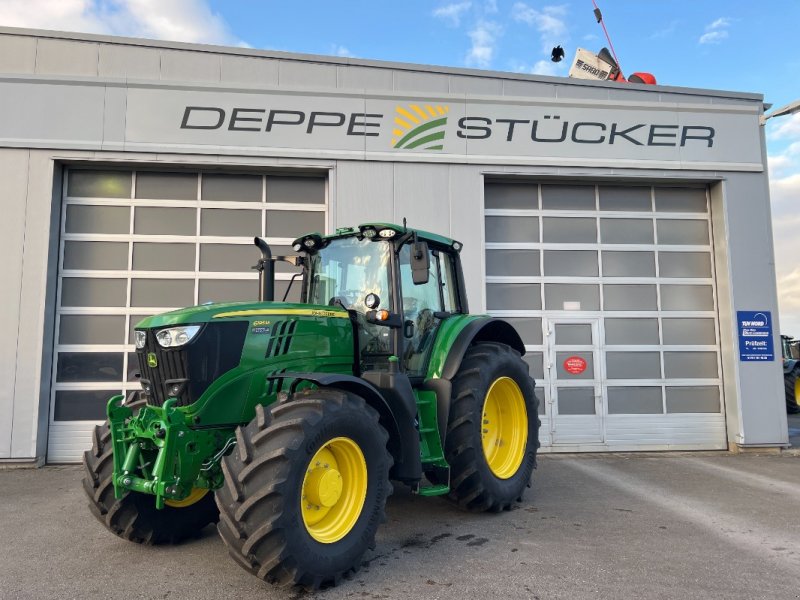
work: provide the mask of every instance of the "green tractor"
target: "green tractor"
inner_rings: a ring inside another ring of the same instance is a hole
[[[458,242],[441,236],[386,223],[369,223],[330,235],[308,234],[292,243],[298,256],[274,258],[267,244],[257,237],[260,302],[200,305],[150,317],[137,324],[135,338],[142,391],[109,399],[106,424],[95,429],[93,448],[84,454],[85,486],[93,513],[114,534],[134,542],[147,544],[178,543],[214,522],[233,559],[265,582],[314,588],[335,583],[358,568],[367,549],[373,548],[393,479],[423,496],[442,495],[469,511],[507,511],[529,485],[538,447],[538,406],[521,339],[510,323],[489,316],[468,314]],[[273,302],[275,260],[285,260],[302,268],[301,303]]]
[[[796,340],[789,336],[781,335],[783,367],[784,374],[785,396],[786,405],[788,414],[795,414],[800,413],[800,360],[797,359],[797,351],[800,340]]]

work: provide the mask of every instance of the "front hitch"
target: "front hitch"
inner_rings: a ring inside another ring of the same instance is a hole
[[[234,433],[229,429],[194,430],[189,427],[185,412],[176,406],[177,398],[168,398],[162,407],[144,406],[135,417],[130,407],[122,403],[124,396],[119,395],[111,398],[106,406],[113,450],[113,482],[115,498],[121,498],[130,491],[154,495],[156,507],[161,510],[167,501],[185,499],[196,488],[217,489],[222,483],[222,475],[219,464],[222,454],[230,448]]]

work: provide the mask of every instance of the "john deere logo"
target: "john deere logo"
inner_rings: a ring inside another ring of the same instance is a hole
[[[147,363],[149,367],[154,368],[158,366],[158,361],[156,355],[157,354],[150,352],[152,353],[148,353],[147,358]]]
[[[443,150],[443,145],[449,107],[440,105],[433,106],[428,104],[410,104],[406,107],[397,106],[393,132],[392,146],[396,149],[416,149],[439,151]]]

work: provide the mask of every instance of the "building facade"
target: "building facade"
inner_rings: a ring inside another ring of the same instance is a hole
[[[0,179],[3,183],[2,292],[0,383],[0,461],[78,461],[110,395],[137,388],[132,329],[142,316],[203,302],[249,300],[258,296],[252,236],[261,236],[282,253],[298,234],[373,221],[402,222],[460,239],[470,310],[508,317],[522,335],[541,402],[543,451],[712,449],[787,445],[777,310],[761,95],[656,86],[641,86],[75,34],[0,28]],[[284,292],[293,273],[279,268],[277,294]]]

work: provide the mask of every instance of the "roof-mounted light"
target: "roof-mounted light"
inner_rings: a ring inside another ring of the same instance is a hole
[[[460,252],[463,246],[460,242],[456,241],[455,240],[452,244],[452,248],[457,252]]]
[[[370,239],[374,238],[377,234],[376,230],[373,228],[366,228],[362,230],[362,234],[367,238]]]
[[[386,228],[382,229],[378,232],[380,237],[386,239],[390,239],[394,237],[398,233],[394,230],[389,228]]]

